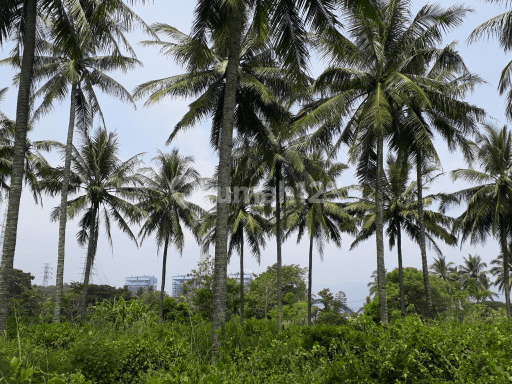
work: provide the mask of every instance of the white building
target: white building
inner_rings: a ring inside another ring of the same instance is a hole
[[[193,275],[177,275],[172,277],[172,284],[171,297],[180,297],[183,293],[183,288],[185,283],[193,279]],[[247,287],[254,277],[252,272],[245,271],[244,276],[244,286]],[[234,273],[228,274],[228,278],[236,279],[238,282],[240,278],[240,273]],[[195,287],[198,288],[200,287]]]
[[[151,287],[156,290],[158,281],[156,277],[152,276],[134,276],[130,277],[125,277],[125,286],[127,286],[130,291],[135,292],[140,288],[149,289]]]

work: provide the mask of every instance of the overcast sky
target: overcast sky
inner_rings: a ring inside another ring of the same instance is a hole
[[[194,156],[196,167],[204,177],[211,175],[218,158],[209,145],[209,122],[205,121],[193,129],[179,135],[171,146],[165,148],[165,142],[173,127],[187,110],[188,100],[169,100],[145,109],[139,101],[136,112],[132,107],[102,95],[101,100],[108,128],[118,132],[122,158],[126,159],[137,153],[145,153],[144,158],[148,163],[158,150],[168,151],[173,147],[179,148],[181,154]],[[464,3],[475,10],[461,27],[447,37],[444,42],[459,41],[458,47],[470,70],[484,78],[488,84],[480,86],[469,100],[487,111],[500,126],[506,123],[504,116],[504,98],[499,96],[496,89],[501,71],[512,56],[503,53],[496,40],[485,40],[468,46],[466,40],[473,29],[482,22],[502,12],[503,8],[474,0],[469,0]],[[34,274],[36,284],[41,284],[44,263],[50,263],[55,276],[57,258],[58,224],[49,221],[49,211],[59,203],[57,199],[43,198],[44,207],[35,205],[26,190],[22,199],[14,267]],[[370,275],[376,267],[375,239],[371,239],[354,250],[348,251],[352,238],[345,236],[341,250],[329,245],[325,248],[324,262],[320,262],[318,255],[314,255],[313,285],[315,290],[327,287],[346,289],[349,303],[362,303],[368,291],[349,287],[363,287],[370,279]],[[160,282],[162,257],[158,254],[153,238],[148,238],[139,249],[126,237],[116,230],[113,235],[114,248],[110,248],[104,236],[100,238],[93,279],[93,283],[123,286],[125,277],[135,275],[155,275]],[[130,40],[144,66],[126,75],[118,74],[113,76],[130,90],[143,82],[182,73],[183,69],[175,65],[172,60],[159,55],[157,49],[140,47],[136,44],[147,37],[139,33],[131,33]],[[134,7],[148,24],[161,21],[189,33],[195,1],[155,0],[154,4]],[[34,140],[49,139],[65,142],[69,109],[69,103],[63,102],[50,114],[38,122],[30,137]],[[67,227],[65,281],[80,281],[86,250],[78,246],[75,239],[77,228],[76,222],[70,222]],[[167,275],[186,274],[197,265],[200,253],[198,245],[188,233],[182,257],[171,247],[167,267]],[[497,242],[491,240],[484,246],[473,247],[468,244],[455,248],[443,247],[444,255],[457,264],[461,264],[468,253],[481,255],[487,264],[500,253]],[[17,90],[12,84],[13,70],[7,67],[0,67],[0,88],[11,87],[0,109],[14,119]],[[283,264],[308,265],[308,247],[306,243],[296,245],[292,236],[283,247]],[[271,239],[263,253],[260,266],[246,253],[245,267],[256,273],[262,272],[276,260],[275,239]],[[460,153],[449,154],[443,142],[439,140],[439,148],[444,172],[465,166]],[[422,268],[418,246],[406,240],[404,247],[404,266]],[[432,187],[436,191],[450,192],[461,189],[462,185],[454,185],[449,178],[443,178]],[[395,251],[389,251],[386,246],[386,269],[391,270],[397,266]],[[353,170],[349,169],[338,181],[340,186],[354,183]],[[227,272],[236,272],[239,264],[238,256],[234,255]],[[323,64],[312,59],[314,76],[323,70]],[[194,197],[194,201],[205,206],[209,205],[200,193]],[[427,2],[415,0],[412,7],[414,13]],[[54,165],[61,160],[54,154],[47,157]],[[9,49],[7,45],[0,53],[1,58],[8,57]],[[460,2],[444,0],[442,6],[447,7]],[[337,160],[346,162],[346,153],[342,150]],[[2,221],[6,205],[4,201],[0,206]],[[428,251],[429,265],[436,255]],[[166,289],[170,293],[170,277]]]

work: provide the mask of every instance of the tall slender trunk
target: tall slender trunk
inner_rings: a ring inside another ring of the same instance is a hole
[[[58,255],[56,282],[56,289],[55,304],[53,322],[60,322],[61,309],[61,305],[63,293],[64,268],[65,260],[65,243],[67,216],[67,203],[69,184],[73,137],[75,125],[75,114],[76,100],[75,95],[77,87],[75,81],[72,86],[71,93],[70,113],[67,137],[66,147],[65,162],[61,195],[59,222]]]
[[[422,156],[418,152],[417,157],[416,172],[417,170],[417,187],[418,209],[419,240],[420,251],[421,255],[424,289],[427,308],[427,317],[432,319],[433,314],[431,294],[427,258],[426,253],[425,234],[424,211],[422,193],[423,186],[422,179]]]
[[[244,246],[243,231],[242,234],[242,239],[240,251],[240,321],[241,325],[243,325],[244,313]]]
[[[376,208],[376,218],[375,222],[376,226],[376,238],[377,260],[378,291],[379,303],[379,309],[380,319],[382,323],[388,323],[387,297],[386,290],[386,274],[384,258],[384,247],[383,224],[383,196],[382,192],[383,182],[383,142],[384,140],[383,133],[380,133],[377,142],[377,168],[376,191]]]
[[[220,344],[218,331],[224,325],[226,316],[227,276],[227,264],[228,212],[230,181],[230,175],[233,139],[234,113],[235,107],[242,34],[242,19],[243,9],[233,9],[230,18],[230,47],[226,72],[226,80],[223,111],[223,119],[219,147],[219,161],[217,207],[216,239],[214,269],[214,294],[212,328],[212,363],[217,360],[218,349]]]
[[[501,249],[503,256],[504,281],[505,301],[507,316],[509,319],[512,315],[511,310],[510,299],[509,270],[509,259],[510,255],[509,250],[507,244],[507,231],[505,226],[501,223],[500,237]]]
[[[280,187],[281,179],[280,175],[281,169],[280,165],[276,165],[275,170],[275,176],[276,204],[276,232],[277,254],[277,295],[278,317],[278,329],[282,331],[282,254],[281,250],[282,246],[281,227],[281,206],[280,202],[281,194],[281,189]]]
[[[93,206],[92,217],[92,221],[90,226],[89,239],[84,276],[82,297],[81,308],[81,320],[86,322],[86,312],[87,304],[86,302],[91,272],[97,246],[97,231],[96,224],[99,207],[95,204]]]
[[[165,240],[163,255],[162,277],[160,294],[159,311],[159,316],[161,321],[165,320],[164,319],[163,311],[164,303],[165,288],[166,276],[166,271],[167,257],[169,242],[169,237],[167,236]]]
[[[399,288],[400,304],[402,320],[405,320],[405,300],[404,295],[403,272],[402,255],[401,236],[401,228],[400,223],[398,223],[397,240],[398,259],[399,279]]]
[[[7,215],[0,273],[0,332],[5,332],[8,318],[9,284],[13,268],[17,234],[17,229],[24,171],[26,143],[30,111],[30,95],[33,73],[33,68],[35,52],[37,0],[26,0],[24,9],[26,18],[21,72],[17,103],[14,148],[14,155],[12,167],[11,181],[7,211]]]
[[[313,261],[312,263],[313,251],[313,236],[311,233],[310,237],[309,252],[309,259],[308,280],[308,326],[311,326],[312,322],[312,267]]]

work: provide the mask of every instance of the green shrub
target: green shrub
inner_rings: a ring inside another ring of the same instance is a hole
[[[60,349],[67,349],[72,342],[79,336],[79,326],[68,322],[62,322],[64,323],[50,324],[39,324],[24,329],[23,332],[24,336],[28,336],[31,340],[31,342],[39,346],[55,350]]]
[[[114,321],[108,319],[82,324],[47,324],[18,326],[20,339],[3,337],[0,341],[0,382],[27,382],[28,377],[32,383],[96,383],[319,383],[486,383],[506,383],[512,380],[512,366],[509,355],[512,348],[512,321],[500,318],[466,317],[465,322],[447,321],[424,322],[417,315],[385,325],[376,324],[367,316],[347,318],[347,325],[315,325],[308,327],[289,325],[284,331],[278,331],[276,322],[249,318],[241,325],[238,318],[229,321],[219,335],[222,344],[219,350],[221,357],[214,366],[210,365],[211,345],[211,326],[209,322],[198,321],[193,316],[185,321],[178,320],[161,323],[138,320],[125,327],[116,326]]]

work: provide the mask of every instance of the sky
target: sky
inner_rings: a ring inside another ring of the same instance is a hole
[[[126,159],[140,152],[147,164],[156,154],[157,150],[168,151],[177,146],[181,154],[194,156],[196,169],[205,177],[210,177],[219,159],[209,144],[209,121],[205,120],[192,129],[179,134],[170,146],[164,145],[172,129],[186,111],[191,100],[168,100],[147,108],[139,101],[136,109],[102,94],[100,98],[108,129],[116,131],[119,137],[121,158]],[[512,57],[504,53],[495,39],[484,39],[469,46],[466,41],[472,30],[484,21],[503,12],[504,8],[481,1],[468,0],[463,3],[474,10],[460,27],[445,38],[444,44],[458,40],[458,48],[470,70],[485,79],[487,83],[478,87],[468,101],[486,110],[498,127],[507,123],[504,114],[505,98],[498,95],[497,86],[501,71]],[[331,245],[325,246],[323,263],[315,251],[313,269],[313,292],[328,286],[333,292],[344,289],[350,306],[357,308],[362,305],[368,292],[366,285],[376,267],[375,238],[370,239],[353,250],[349,250],[353,238],[344,235],[341,249]],[[49,213],[58,203],[58,199],[44,197],[42,206],[35,205],[28,191],[23,192],[14,267],[34,274],[34,284],[42,284],[44,263],[49,263],[54,270],[50,284],[54,284],[57,260],[58,223],[49,221]],[[105,236],[100,236],[93,278],[94,283],[122,286],[126,276],[154,275],[161,280],[162,257],[151,236],[139,247],[117,230],[113,230],[113,248],[109,247]],[[133,32],[128,36],[143,66],[125,75],[120,73],[112,75],[130,91],[138,85],[147,81],[179,74],[185,72],[170,59],[159,54],[157,49],[139,46],[138,42],[149,38],[140,32]],[[186,33],[190,31],[195,1],[156,0],[144,6],[134,6],[135,11],[149,24],[156,22],[167,23]],[[31,140],[50,140],[65,141],[69,109],[69,101],[56,105],[54,111],[40,120],[30,135]],[[182,256],[170,247],[167,268],[166,292],[171,290],[170,276],[187,274],[196,267],[200,256],[199,246],[188,232]],[[75,236],[78,230],[77,221],[70,221],[67,227],[66,245],[65,282],[81,281],[86,249],[78,247]],[[470,254],[479,254],[487,264],[499,254],[498,242],[492,239],[484,245],[474,246],[467,244],[455,247],[442,246],[443,254],[458,266]],[[0,108],[10,119],[15,117],[17,89],[12,83],[14,72],[11,67],[0,66],[0,88],[9,87],[8,93]],[[283,264],[308,265],[308,245],[304,242],[297,245],[292,235],[283,247]],[[247,251],[244,262],[247,270],[260,274],[276,261],[275,239],[269,239],[259,265]],[[460,153],[449,153],[442,141],[437,140],[444,173],[466,166]],[[419,247],[406,239],[403,246],[404,267],[422,268]],[[462,184],[454,184],[447,175],[431,186],[431,192],[451,192],[464,188]],[[397,267],[396,250],[391,251],[386,247],[386,268],[390,271]],[[353,169],[348,169],[338,180],[338,186],[355,184]],[[312,58],[312,73],[315,77],[325,68],[325,64]],[[192,200],[204,207],[209,207],[203,191],[195,194]],[[238,272],[239,258],[235,253],[228,267],[228,273]],[[415,13],[427,2],[420,0],[413,0],[411,10]],[[55,153],[46,156],[52,164],[57,165],[61,158]],[[5,45],[0,51],[0,59],[8,57],[10,48]],[[448,7],[461,1],[443,0],[442,7]],[[346,161],[346,150],[341,150],[337,161]],[[428,251],[429,265],[437,255],[432,251]],[[3,220],[6,203],[1,202],[0,213]],[[461,213],[460,209],[447,212],[453,215]]]

